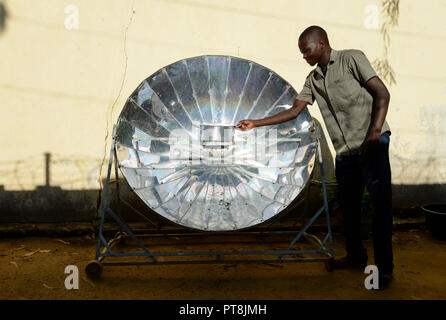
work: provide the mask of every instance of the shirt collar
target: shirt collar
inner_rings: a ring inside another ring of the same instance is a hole
[[[330,60],[330,64],[334,62],[338,57],[339,53],[337,50],[331,49]]]
[[[329,65],[330,65],[336,61],[339,55],[339,52],[336,50],[332,48],[331,47],[331,51],[329,61]],[[323,76],[323,74],[321,66],[318,64],[315,70]]]

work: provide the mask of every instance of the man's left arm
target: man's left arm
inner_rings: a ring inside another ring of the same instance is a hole
[[[364,86],[373,97],[374,104],[373,107],[373,121],[369,130],[362,152],[364,156],[375,155],[378,150],[382,127],[383,127],[387,113],[390,99],[390,95],[385,85],[377,75],[367,81]]]
[[[366,88],[373,97],[372,122],[363,145],[361,154],[367,157],[377,153],[379,145],[379,141],[383,125],[384,125],[390,99],[390,95],[386,87],[376,73],[370,62],[362,51],[358,50],[351,50],[349,53],[349,67],[354,77],[359,81],[362,86]]]

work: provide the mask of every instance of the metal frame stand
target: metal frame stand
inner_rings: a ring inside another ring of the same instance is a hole
[[[207,251],[183,252],[179,251],[169,252],[151,252],[144,246],[138,238],[108,205],[109,190],[111,171],[114,163],[116,180],[118,177],[118,164],[116,155],[115,138],[115,130],[113,130],[109,162],[103,202],[102,206],[95,259],[89,263],[86,268],[86,272],[89,277],[93,279],[99,278],[102,272],[104,266],[143,265],[194,264],[262,263],[307,262],[325,262],[328,271],[332,271],[334,255],[333,241],[329,213],[326,187],[319,136],[317,140],[318,160],[320,165],[324,204],[312,217],[304,227],[289,244],[286,249],[282,250],[248,251]],[[325,210],[327,226],[327,234],[322,242],[315,236],[320,248],[313,250],[293,250],[292,248],[300,238],[305,235],[308,229],[322,213]],[[133,252],[123,253],[114,252],[112,248],[123,238],[124,234],[120,232],[110,241],[106,240],[103,233],[106,214],[109,214],[122,229],[129,238],[133,239],[142,252],[138,253]],[[101,262],[107,257],[148,257],[150,261],[110,262]],[[263,256],[278,256],[274,259],[221,259],[225,256]],[[291,257],[293,255],[301,255],[304,254],[325,254],[328,258],[297,258]],[[183,259],[192,256],[214,256],[216,259],[190,260]],[[173,261],[159,261],[156,257],[178,257]],[[328,241],[329,245],[328,249],[324,248]],[[288,258],[282,256],[291,256]]]

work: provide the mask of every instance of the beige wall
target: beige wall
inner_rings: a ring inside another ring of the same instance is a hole
[[[325,28],[335,49],[357,48],[363,50],[371,60],[380,57],[383,49],[382,38],[378,29],[369,29],[371,16],[367,6],[382,9],[380,0],[307,1],[293,0],[127,0],[8,0],[2,0],[8,11],[7,28],[0,35],[0,97],[1,105],[0,128],[0,183],[7,190],[33,189],[37,185],[44,185],[43,152],[52,153],[51,183],[67,189],[98,189],[99,166],[106,151],[104,140],[127,98],[140,82],[162,67],[183,58],[206,54],[221,54],[247,58],[270,68],[288,80],[299,92],[310,69],[298,52],[297,37],[306,26],[316,24]],[[390,86],[391,103],[388,119],[393,131],[391,146],[391,160],[393,168],[393,184],[446,184],[446,70],[443,51],[446,47],[446,6],[443,0],[428,1],[402,0],[400,4],[399,25],[391,30],[390,62],[395,71],[397,84]],[[70,14],[63,12],[71,4],[79,8],[79,29],[67,30],[65,23]],[[319,109],[315,105],[309,108],[313,116],[321,120]]]

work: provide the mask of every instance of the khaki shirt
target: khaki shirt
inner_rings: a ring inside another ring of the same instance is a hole
[[[316,99],[337,154],[357,154],[366,138],[369,128],[373,123],[372,119],[373,97],[364,86],[367,81],[377,75],[364,53],[358,50],[345,50],[337,51],[332,49],[325,77],[319,65],[308,75],[302,90],[298,95],[297,99],[305,101],[311,105]],[[383,123],[382,133],[391,130],[386,121]]]

